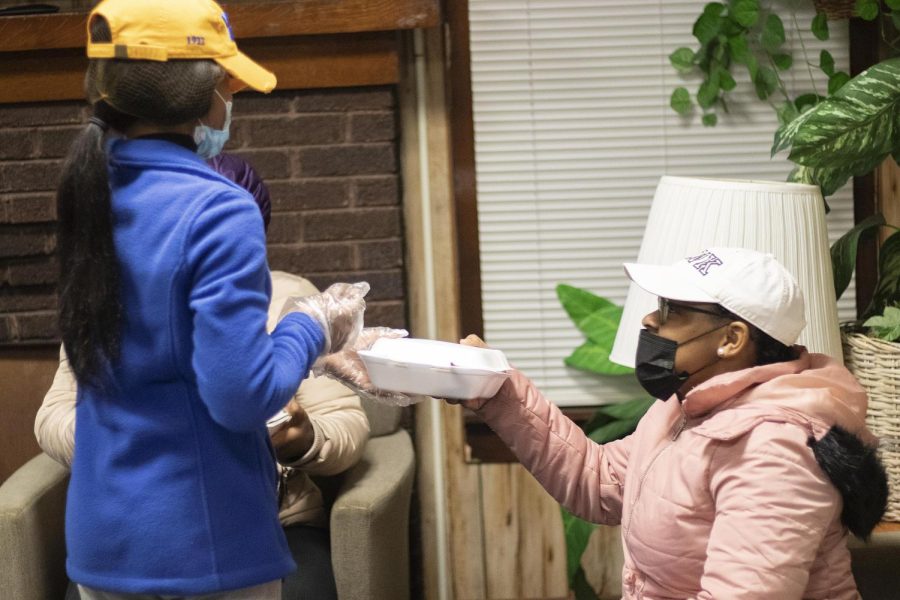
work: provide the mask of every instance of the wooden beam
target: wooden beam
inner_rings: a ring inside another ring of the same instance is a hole
[[[398,82],[398,41],[396,32],[371,32],[351,35],[331,35],[284,38],[261,38],[247,41],[242,45],[248,54],[275,73],[278,78],[278,89],[304,89],[392,84]],[[87,62],[82,49],[59,49],[41,51],[0,53],[0,103],[12,103],[38,101],[71,100],[84,98],[83,79]]]
[[[849,20],[850,42],[850,75],[855,76],[879,61],[879,42],[880,38],[877,22],[855,18]],[[856,262],[856,305],[858,314],[862,314],[871,301],[877,280],[877,247],[873,236],[859,240]],[[878,211],[877,184],[878,177],[874,171],[869,174],[853,178],[854,220],[857,224]]]
[[[242,45],[247,54],[275,73],[278,78],[277,89],[303,89],[396,84],[399,79],[399,47],[398,33],[391,31],[344,35],[330,35],[284,38],[262,38],[245,41]]]
[[[384,31],[433,27],[439,23],[438,0],[305,0],[289,2],[244,2],[224,5],[237,39],[283,37],[287,36]],[[10,52],[84,47],[86,39],[85,13],[57,13],[46,15],[0,17],[0,52]]]
[[[461,313],[461,335],[474,334],[484,337],[484,330],[480,262],[479,229],[476,190],[474,134],[471,80],[471,62],[468,8],[468,2],[445,0],[444,14],[448,24],[449,46],[449,102],[453,140],[452,149],[454,192],[458,231],[465,232],[458,241],[459,282]]]

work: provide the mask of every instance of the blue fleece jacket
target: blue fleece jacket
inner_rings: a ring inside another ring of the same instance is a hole
[[[67,569],[71,579],[92,588],[129,593],[196,595],[250,586],[281,578],[295,568],[278,519],[275,460],[264,422],[290,400],[325,340],[319,326],[307,315],[291,314],[269,335],[265,329],[271,290],[262,217],[249,193],[215,173],[194,153],[167,140],[117,140],[109,145],[115,244],[121,271],[121,295],[124,312],[120,359],[110,368],[110,381],[101,389],[80,387],[76,411],[76,438],[66,517]]]

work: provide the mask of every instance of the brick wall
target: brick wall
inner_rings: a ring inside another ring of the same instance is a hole
[[[397,141],[396,98],[392,87],[329,90],[275,92],[271,95],[243,94],[235,98],[232,138],[226,150],[247,158],[261,172],[271,191],[273,213],[268,235],[270,268],[305,275],[321,288],[333,282],[367,280],[371,285],[365,322],[401,328],[407,325]],[[0,344],[57,342],[55,281],[57,276],[54,227],[55,211],[53,191],[64,154],[87,115],[81,102],[0,105]]]

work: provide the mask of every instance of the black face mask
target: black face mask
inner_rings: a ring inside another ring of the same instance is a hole
[[[713,364],[719,360],[718,356],[711,362],[691,373],[685,372],[675,374],[675,356],[678,348],[726,326],[722,325],[683,342],[679,343],[653,333],[646,329],[641,330],[637,347],[635,372],[638,380],[642,387],[655,398],[665,400],[677,392],[688,378]]]

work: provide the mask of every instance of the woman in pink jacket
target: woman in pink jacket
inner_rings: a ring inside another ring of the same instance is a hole
[[[714,248],[670,266],[626,265],[626,272],[637,285],[659,297],[659,310],[644,317],[636,358],[636,375],[647,391],[660,400],[651,407],[632,435],[610,444],[597,445],[545,398],[526,377],[516,370],[495,397],[465,402],[499,434],[529,471],[569,511],[592,522],[621,526],[624,549],[623,597],[629,599],[858,599],[847,547],[848,530],[865,538],[883,515],[888,491],[884,472],[875,455],[875,439],[865,426],[866,393],[838,361],[793,345],[805,325],[803,299],[796,281],[772,256],[749,250]]]

